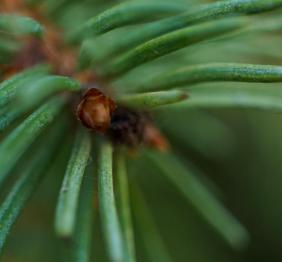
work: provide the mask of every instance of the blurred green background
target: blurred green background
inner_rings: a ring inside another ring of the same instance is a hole
[[[156,226],[173,261],[178,262],[194,261],[199,262],[241,261],[256,262],[272,262],[282,261],[282,225],[281,221],[282,213],[281,203],[282,197],[282,144],[281,140],[282,124],[282,115],[277,113],[234,108],[210,109],[206,108],[184,109],[164,109],[154,112],[155,119],[172,144],[172,148],[181,158],[185,164],[194,166],[199,170],[201,179],[224,203],[249,231],[251,239],[249,245],[243,250],[233,250],[216,234],[163,176],[143,158],[141,153],[131,156],[128,161],[131,181],[138,181],[142,188]],[[24,211],[13,230],[8,242],[2,261],[13,262],[64,261],[65,243],[59,242],[55,236],[53,226],[54,213],[59,190],[71,148],[66,147],[59,151],[54,164],[50,169],[42,184]],[[281,31],[273,33],[249,33],[230,38],[204,43],[172,54],[154,61],[148,66],[140,67],[114,83],[114,87],[128,86],[133,85],[139,75],[153,75],[182,65],[211,62],[238,62],[242,63],[281,64],[282,50]],[[93,230],[93,261],[106,262],[105,249],[100,226],[98,213],[96,213]],[[69,8],[73,11],[63,16],[54,14],[54,19],[67,28],[71,16],[74,20],[85,19],[83,9],[75,9],[81,4],[70,1]],[[144,243],[141,238],[142,230],[134,218],[135,223],[138,261],[149,261],[145,251]],[[270,88],[281,88],[281,84],[213,83],[209,86],[266,86]],[[122,29],[104,36],[106,42],[110,39],[118,39],[123,33]],[[189,5],[213,1],[198,1],[178,0]],[[97,177],[87,174],[87,179],[97,181]],[[91,2],[81,1],[87,6]],[[279,16],[281,11],[272,13]],[[156,251],[156,261],[160,260]],[[136,30],[135,25],[130,30]]]

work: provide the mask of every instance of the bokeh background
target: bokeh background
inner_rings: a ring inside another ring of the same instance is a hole
[[[142,153],[133,154],[128,162],[131,179],[139,181],[143,190],[151,215],[168,251],[175,262],[195,261],[200,262],[218,262],[222,261],[237,262],[272,262],[282,261],[281,245],[282,241],[281,205],[282,195],[282,144],[281,140],[282,126],[282,114],[252,109],[217,108],[164,109],[154,112],[155,120],[169,139],[174,149],[185,164],[195,169],[202,182],[215,193],[250,232],[250,241],[246,248],[239,250],[233,250],[210,228],[194,209],[160,173],[157,168],[142,158]],[[64,261],[64,246],[54,236],[53,221],[57,197],[69,155],[70,148],[62,143],[62,150],[58,152],[55,163],[48,169],[48,174],[19,219],[11,234],[2,261],[13,262]],[[203,43],[177,52],[153,62],[148,66],[136,69],[115,83],[116,88],[134,85],[138,75],[152,75],[184,65],[211,62],[232,62],[280,65],[282,61],[282,40],[281,31],[272,33],[255,32]],[[53,19],[67,31],[70,24],[78,24],[95,12],[106,8],[100,1],[81,1],[82,4],[69,0],[68,7],[70,11],[64,16],[54,11],[52,15]],[[95,223],[93,230],[94,241],[93,246],[93,261],[106,262],[105,249],[99,223]],[[138,225],[139,219],[135,217],[137,252],[139,261],[149,261],[144,250],[144,243],[140,236],[142,229]],[[277,89],[282,88],[281,84],[211,83],[201,85],[210,86],[212,92],[213,86],[255,86]],[[101,43],[116,41],[123,33],[123,28],[100,38]],[[189,6],[212,1],[177,0]],[[280,10],[267,15],[268,17],[282,15]],[[48,0],[51,7],[56,8],[56,1]],[[88,176],[89,181],[98,179],[94,176]],[[100,220],[99,215],[95,213],[95,221]],[[129,29],[133,31],[139,26],[133,26]],[[156,261],[160,260],[156,249]],[[89,5],[88,11],[84,8]]]

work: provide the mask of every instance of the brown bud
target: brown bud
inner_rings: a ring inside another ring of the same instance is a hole
[[[114,102],[109,97],[105,96],[102,92],[95,88],[89,88],[86,92],[82,99],[77,108],[77,116],[83,125],[88,128],[103,133],[109,128],[111,120],[111,113],[116,107]]]

